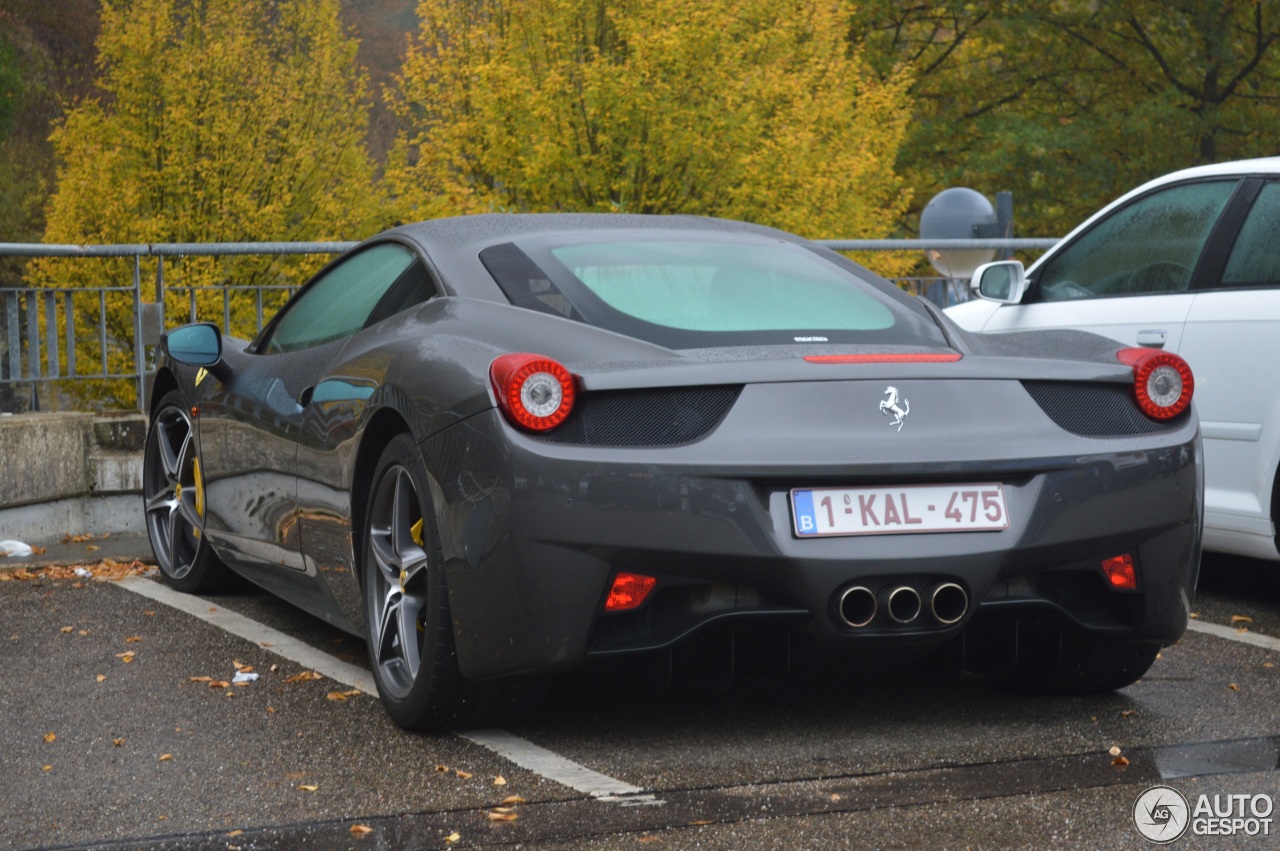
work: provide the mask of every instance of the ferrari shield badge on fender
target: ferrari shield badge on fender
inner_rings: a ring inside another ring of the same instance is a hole
[[[898,427],[896,431],[900,431],[910,411],[909,401],[904,397],[899,400],[899,390],[893,386],[888,386],[885,392],[886,398],[879,403],[879,409],[882,415],[892,414],[894,418],[889,425]]]

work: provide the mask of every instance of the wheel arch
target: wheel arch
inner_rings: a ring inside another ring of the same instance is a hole
[[[351,491],[351,513],[352,548],[357,578],[362,580],[364,566],[362,562],[364,526],[368,500],[378,459],[392,439],[401,433],[412,433],[408,420],[395,408],[383,407],[373,413],[364,428],[356,458]]]
[[[152,389],[148,412],[148,420],[153,419],[160,402],[169,392],[180,389],[178,381],[173,372],[166,368],[162,368],[157,372],[152,385]]]

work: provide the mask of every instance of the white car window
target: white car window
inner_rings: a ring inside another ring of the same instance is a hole
[[[1241,228],[1229,258],[1222,280],[1223,286],[1231,287],[1274,286],[1280,283],[1280,252],[1276,252],[1276,241],[1280,234],[1280,184],[1272,182],[1262,188]]]
[[[1035,301],[1050,301],[1107,296],[1181,292],[1188,289],[1194,267],[1218,217],[1239,181],[1233,179],[1182,184],[1145,196],[1104,219],[1047,262],[1036,274]]]

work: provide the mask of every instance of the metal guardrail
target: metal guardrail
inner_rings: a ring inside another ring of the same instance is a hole
[[[255,333],[274,310],[296,287],[291,284],[270,284],[203,286],[166,282],[165,258],[307,255],[336,255],[356,246],[357,242],[251,242],[92,245],[60,245],[0,243],[0,257],[132,259],[132,279],[129,285],[101,287],[9,288],[0,283],[0,412],[20,409],[25,405],[38,410],[40,387],[51,387],[55,394],[69,382],[127,382],[143,410],[149,350],[166,327],[202,320],[219,322],[225,333],[233,331],[233,313]],[[1044,250],[1057,243],[1056,239],[879,239],[871,240],[816,240],[833,249],[847,251],[891,251],[937,249],[967,249]],[[927,277],[894,279],[907,291],[945,306],[967,299],[967,284],[963,280]],[[145,258],[155,259],[154,291],[144,292],[142,263]],[[220,306],[216,320],[209,316],[209,303]],[[30,403],[20,398],[19,390],[30,387]]]

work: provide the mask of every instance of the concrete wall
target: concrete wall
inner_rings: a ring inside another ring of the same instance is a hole
[[[63,535],[90,532],[142,532],[141,490],[142,458],[147,422],[141,414],[98,415],[79,413],[34,413],[0,416],[0,539],[15,539],[36,545],[61,539]]]

